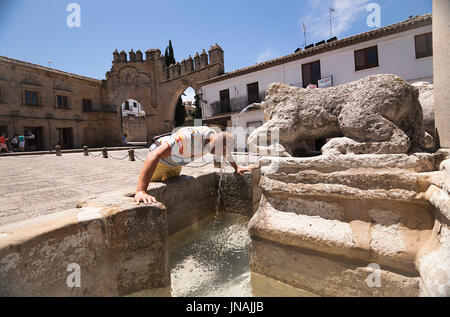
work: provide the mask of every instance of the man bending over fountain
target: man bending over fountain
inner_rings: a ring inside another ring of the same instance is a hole
[[[213,154],[217,159],[221,156],[227,160],[239,175],[251,169],[243,167],[239,167],[232,158],[231,153],[234,147],[234,138],[229,132],[221,132],[217,133],[212,128],[201,126],[195,127],[184,127],[169,135],[155,139],[153,144],[150,147],[148,155],[139,176],[136,193],[134,199],[138,204],[142,202],[145,204],[155,203],[157,200],[146,192],[149,182],[163,181],[180,175],[182,166],[186,165],[195,159],[209,153]]]

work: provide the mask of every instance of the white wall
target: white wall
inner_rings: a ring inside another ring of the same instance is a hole
[[[145,117],[145,112],[141,104],[137,101],[133,99],[128,99],[129,105],[130,110],[125,110],[125,101],[122,105],[122,116],[126,116],[131,115],[138,117]],[[134,107],[134,103],[136,103],[137,107]]]
[[[235,138],[236,148],[237,151],[244,151],[247,147],[247,139],[249,135],[253,131],[250,127],[250,131],[248,130],[250,123],[253,128],[261,125],[264,121],[264,116],[263,111],[259,110],[250,110],[240,114],[234,114],[231,116],[232,126],[234,128],[232,132]],[[254,124],[258,122],[261,123],[256,126]],[[240,130],[235,128],[242,128]]]
[[[242,102],[240,108],[244,108],[247,98],[247,84],[258,81],[260,93],[264,93],[268,86],[274,82],[282,82],[292,85],[302,87],[301,65],[307,63],[320,60],[322,78],[332,74],[334,86],[357,80],[372,74],[383,73],[393,73],[410,82],[426,79],[432,82],[433,72],[433,57],[428,57],[419,59],[415,59],[415,51],[414,36],[432,31],[432,25],[423,27],[381,38],[302,59],[218,82],[202,86],[203,100],[207,103],[202,105],[203,118],[213,115],[209,105],[219,101],[219,91],[229,89],[233,112],[233,100]],[[378,44],[378,53],[379,67],[359,71],[355,71],[354,58],[354,51],[360,49]]]

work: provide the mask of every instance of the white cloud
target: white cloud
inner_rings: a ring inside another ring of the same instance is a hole
[[[300,27],[304,21],[307,32],[307,44],[330,38],[330,24],[329,20],[330,6],[336,10],[332,14],[332,36],[336,36],[340,37],[341,34],[349,30],[355,21],[366,18],[364,16],[366,7],[370,0],[338,0],[326,1],[322,0],[318,1],[310,1],[309,2],[311,9],[308,14],[300,18],[299,21]]]
[[[275,56],[271,50],[270,49],[266,49],[260,54],[258,56],[255,61],[255,63],[261,63],[274,58]]]

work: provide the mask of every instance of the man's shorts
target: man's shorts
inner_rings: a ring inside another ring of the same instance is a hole
[[[165,181],[166,180],[180,175],[182,167],[180,166],[172,167],[162,163],[158,162],[157,166],[153,175],[150,181],[153,182]]]

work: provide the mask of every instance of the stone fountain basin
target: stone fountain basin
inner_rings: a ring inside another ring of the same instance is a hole
[[[253,272],[279,281],[306,292],[322,296],[450,296],[450,264],[449,195],[448,152],[439,152],[434,154],[394,155],[351,155],[325,156],[310,158],[264,158],[260,160],[263,175],[260,184],[262,195],[260,207],[249,223],[251,242],[250,251],[250,267]],[[376,287],[366,281],[374,272],[373,264],[378,268],[376,273],[380,278],[380,285]]]
[[[226,192],[231,188],[239,193],[232,200],[224,193],[218,202],[218,195],[219,174],[214,171],[192,176],[182,176],[164,183],[153,183],[148,192],[163,203],[148,206],[136,205],[133,201],[131,192],[118,191],[102,194],[96,199],[79,203],[76,208],[3,226],[0,236],[0,296],[121,296],[148,289],[163,289],[170,286],[170,277],[168,245],[169,236],[194,223],[214,214],[218,204],[223,212],[233,211],[251,217],[257,205],[252,202],[260,200],[254,197],[253,189],[258,175],[258,168],[251,173],[241,176],[228,172],[223,175],[221,193]],[[67,282],[73,264],[79,265],[81,276],[80,287],[68,287]]]

